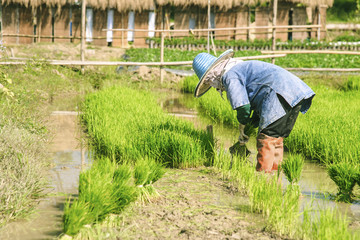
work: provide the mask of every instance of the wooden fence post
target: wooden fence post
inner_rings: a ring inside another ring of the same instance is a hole
[[[210,53],[210,33],[209,29],[211,28],[211,9],[210,0],[208,0],[208,30],[207,34],[208,32],[207,36],[208,40],[207,38],[207,52]]]
[[[86,26],[86,22],[85,18],[86,16],[86,0],[82,0],[82,4],[81,25],[81,50],[80,48],[81,54],[80,52],[81,57],[81,61],[85,61],[85,36],[86,32],[85,30]],[[84,72],[84,66],[81,66],[81,71]]]
[[[165,32],[161,31],[161,42],[160,57],[160,63],[163,64],[164,60],[164,33]],[[161,64],[160,69],[160,81],[162,85],[163,83],[163,77],[164,79],[163,72],[163,67]]]
[[[276,49],[276,30],[277,12],[278,4],[278,0],[273,0],[273,23],[272,40],[272,50],[275,51]],[[275,58],[272,59],[272,64],[275,64]]]
[[[320,8],[320,4],[318,7],[318,25],[322,25],[321,24],[321,17]],[[317,32],[317,40],[320,41],[321,29],[321,27],[319,26]]]

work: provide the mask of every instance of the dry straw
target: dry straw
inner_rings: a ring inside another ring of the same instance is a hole
[[[110,8],[114,8],[121,12],[124,11],[133,10],[138,11],[154,9],[155,3],[159,6],[175,5],[174,6],[186,8],[194,6],[198,6],[205,9],[208,5],[208,0],[139,0],[134,0],[130,1],[126,0],[110,0],[106,1],[98,0],[87,0],[87,5],[97,9],[100,9],[104,10]],[[2,0],[3,5],[14,3],[20,4],[29,7],[38,7],[44,4],[48,6],[63,6],[67,4],[73,4],[78,1],[72,0]],[[211,0],[211,5],[218,8],[222,10],[228,10],[232,8],[243,6],[252,6],[272,1],[260,0]],[[284,2],[298,3],[305,4],[303,5],[314,7],[323,5],[332,6],[334,0],[320,0],[316,1],[304,0],[288,0]]]

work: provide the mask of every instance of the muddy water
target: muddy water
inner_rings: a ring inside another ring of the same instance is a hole
[[[360,201],[356,201],[351,204],[339,203],[335,202],[332,198],[337,192],[337,188],[334,182],[329,177],[325,168],[316,163],[314,163],[307,161],[304,166],[301,178],[299,183],[303,197],[302,202],[303,206],[309,206],[311,203],[314,210],[318,209],[331,208],[337,207],[340,211],[348,216],[355,222],[360,223]],[[206,129],[206,125],[213,125],[214,135],[220,145],[227,149],[235,143],[236,143],[238,135],[237,129],[224,126],[219,124],[215,124],[209,119],[197,113],[194,102],[196,99],[190,94],[169,93],[165,96],[161,97],[161,104],[164,110],[170,114],[191,121],[197,128]],[[248,146],[251,152],[250,160],[254,161],[256,152],[256,139],[251,136]],[[285,187],[289,184],[284,175],[282,178],[283,186]]]
[[[55,135],[52,144],[49,149],[52,153],[53,163],[49,176],[50,184],[49,193],[49,197],[41,201],[35,213],[29,219],[13,222],[7,225],[0,233],[0,239],[56,239],[62,232],[62,220],[64,205],[68,196],[77,196],[78,178],[81,169],[86,167],[89,163],[89,158],[88,153],[83,149],[82,151],[79,141],[79,131],[77,123],[77,112],[56,111],[51,114],[50,119],[53,125]]]

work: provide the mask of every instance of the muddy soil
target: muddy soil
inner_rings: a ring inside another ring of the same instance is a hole
[[[281,237],[264,231],[264,224],[260,215],[251,214],[248,203],[248,199],[234,192],[230,186],[216,175],[207,173],[205,169],[196,169],[180,170],[167,170],[166,174],[157,182],[154,185],[162,197],[147,204],[134,204],[120,216],[122,224],[120,226],[110,229],[110,236],[115,236],[120,239],[265,239],[284,239]]]

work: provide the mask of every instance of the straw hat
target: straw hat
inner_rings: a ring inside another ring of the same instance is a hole
[[[192,66],[197,76],[200,80],[195,89],[194,96],[196,97],[200,97],[208,91],[211,87],[209,84],[205,83],[204,84],[204,80],[210,71],[219,64],[226,60],[229,60],[234,55],[234,51],[231,49],[229,49],[222,54],[217,58],[210,54],[206,53],[201,53],[196,56],[193,62]]]

